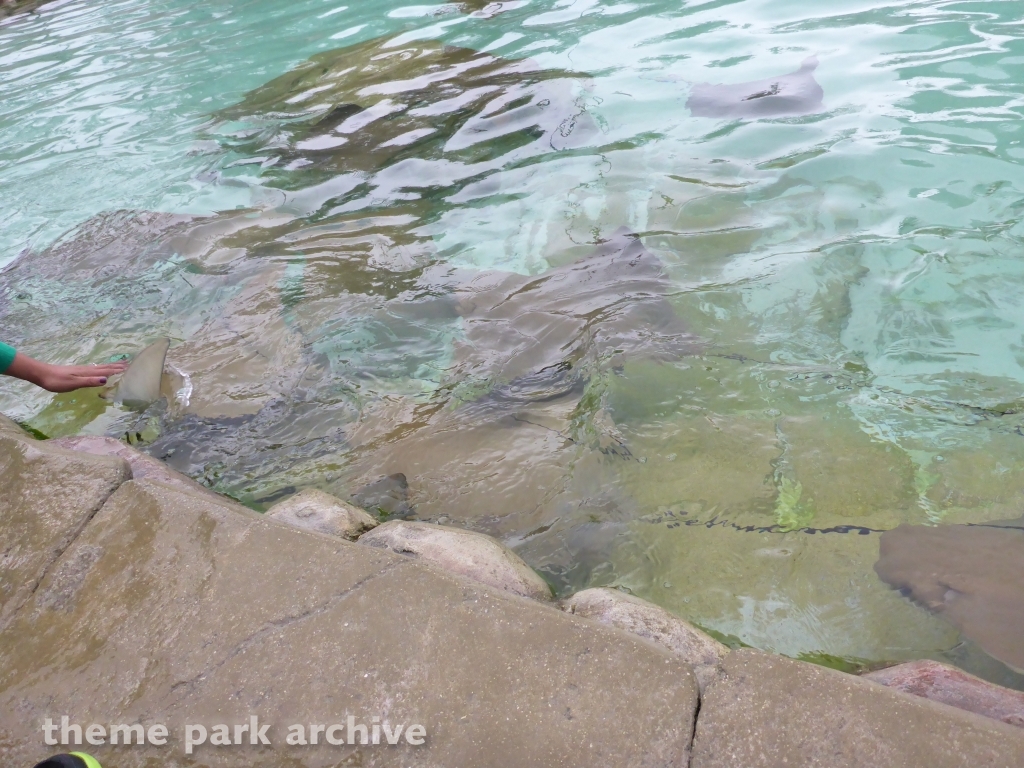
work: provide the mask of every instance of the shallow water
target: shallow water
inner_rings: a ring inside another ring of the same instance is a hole
[[[0,20],[0,179],[8,209],[0,246],[0,335],[33,356],[58,361],[109,359],[166,334],[173,342],[168,361],[191,379],[192,395],[136,413],[108,406],[88,392],[53,397],[7,380],[0,385],[0,409],[48,435],[103,432],[128,438],[203,482],[259,509],[304,485],[346,496],[383,475],[404,473],[413,516],[486,530],[511,544],[563,593],[589,585],[621,585],[739,642],[808,658],[879,662],[933,655],[1013,685],[1021,681],[943,619],[902,597],[874,574],[879,533],[903,522],[945,524],[1017,518],[1024,493],[1021,213],[1022,3],[834,3],[826,10],[785,2],[623,3],[518,1],[486,4],[185,3],[169,2],[51,3],[35,13]],[[813,55],[822,96],[784,110],[697,117],[686,103],[697,85],[777,81]],[[642,274],[626,273],[593,252],[623,226],[643,244]]]

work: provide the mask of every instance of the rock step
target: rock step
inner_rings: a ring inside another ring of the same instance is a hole
[[[552,597],[551,589],[543,579],[507,547],[487,535],[471,531],[429,523],[402,521],[392,521],[383,524],[359,538],[359,544],[387,549],[398,554],[411,555],[433,564],[447,571],[467,577],[504,591],[539,600],[548,600]]]
[[[377,526],[378,522],[364,511],[325,492],[315,489],[306,489],[272,506],[265,514],[269,517],[299,528],[336,536],[353,541],[361,535]]]
[[[76,723],[166,723],[171,734],[167,746],[88,746],[102,763],[124,767],[173,764],[224,766],[280,765],[447,766],[686,766],[697,702],[697,684],[689,667],[668,652],[612,628],[581,621],[547,605],[430,568],[415,559],[286,526],[232,503],[149,480],[123,482],[76,538],[0,636],[0,743],[10,765],[31,765],[53,751],[42,744],[42,719],[67,715]],[[345,723],[349,714],[368,724],[374,716],[391,725],[421,723],[428,733],[424,746],[287,746],[288,725]],[[245,723],[252,714],[269,725],[270,746],[202,747],[185,757],[182,740],[185,723]],[[5,547],[10,533],[0,518]]]
[[[620,591],[606,588],[592,588],[577,593],[563,602],[563,609],[575,615],[617,627],[661,645],[692,666],[702,692],[717,673],[720,661],[730,650],[724,645],[663,608],[647,601]]]
[[[852,675],[746,648],[725,655],[718,674],[705,690],[696,729],[691,762],[692,768],[765,768],[789,765],[811,768],[964,768],[1018,768],[1024,764],[1024,731],[993,720],[910,695]]]
[[[930,660],[919,660],[868,673],[862,676],[883,685],[914,695],[1001,721],[1024,729],[1024,692],[1012,690],[990,683],[954,667]]]

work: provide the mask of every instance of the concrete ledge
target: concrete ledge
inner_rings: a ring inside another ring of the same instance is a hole
[[[168,746],[90,747],[101,761],[124,768],[147,765],[430,766],[686,766],[697,703],[697,686],[689,667],[664,650],[619,631],[574,619],[557,609],[429,568],[390,552],[288,527],[234,505],[149,480],[124,482],[74,542],[0,637],[0,746],[11,765],[28,765],[48,754],[40,736],[43,717],[67,715],[77,723],[167,723],[172,736]],[[287,724],[344,722],[351,713],[367,723],[374,715],[389,723],[423,723],[428,741],[423,747],[284,746]],[[251,714],[270,724],[271,747],[202,747],[186,758],[180,741],[184,723],[246,723]]]
[[[6,418],[0,417],[0,483],[4,496],[2,508],[2,536],[0,540],[0,627],[6,625],[31,596],[42,578],[106,500],[121,484],[131,478],[131,471],[125,460],[115,457],[97,457],[71,452],[34,439]]]
[[[50,445],[69,450],[99,456],[114,456],[124,459],[131,466],[132,480],[148,479],[202,493],[219,500],[224,498],[185,475],[172,469],[162,462],[142,452],[111,437],[99,436],[72,436],[45,441]]]
[[[724,657],[720,673],[706,689],[696,730],[691,765],[695,768],[764,768],[788,765],[812,768],[964,768],[1019,768],[1024,762],[1024,733],[1020,729],[880,686],[862,678],[744,648]]]
[[[720,661],[730,650],[724,645],[663,608],[647,601],[620,591],[606,588],[594,588],[581,591],[564,601],[563,608],[574,615],[595,620],[628,631],[665,647],[693,668],[702,692],[717,673]]]

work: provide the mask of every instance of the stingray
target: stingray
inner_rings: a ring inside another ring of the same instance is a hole
[[[448,380],[429,401],[388,399],[369,406],[346,436],[352,448],[349,480],[354,486],[385,473],[403,472],[407,477],[418,514],[428,517],[442,515],[464,521],[490,519],[500,532],[511,533],[546,525],[582,457],[598,461],[631,459],[602,403],[603,380],[628,359],[672,360],[703,350],[700,339],[687,329],[672,307],[672,296],[677,289],[660,260],[625,228],[584,258],[533,277],[496,270],[472,273],[436,265],[423,271],[424,284],[447,289],[433,300],[447,304],[460,320],[461,333],[446,369]],[[393,299],[396,311],[411,296]]]
[[[721,118],[750,118],[792,116],[810,114],[820,111],[822,107],[823,90],[814,78],[813,73],[819,62],[815,55],[804,60],[799,68],[793,72],[767,79],[735,84],[716,84],[704,83],[694,85],[686,105],[694,116]]]
[[[166,365],[166,359],[171,341],[165,337],[153,342],[134,356],[126,370],[109,383],[100,396],[105,399],[135,409],[144,409],[164,397],[173,405],[187,405],[191,389],[191,383],[187,376]]]
[[[489,271],[468,275],[451,289],[464,325],[464,342],[457,347],[455,367],[463,372],[484,375],[498,382],[517,382],[537,387],[538,379],[562,380],[572,389],[572,381],[566,379],[566,367],[575,367],[585,361],[601,360],[612,368],[628,356],[667,360],[694,353],[700,348],[698,339],[684,326],[671,305],[671,296],[677,290],[661,262],[627,228],[621,228],[586,257],[535,276]],[[506,396],[515,391],[506,387]]]
[[[944,617],[989,654],[1018,671],[1024,670],[1024,518],[971,525],[916,526],[904,524],[880,536],[880,557],[874,568],[882,579],[932,611]]]

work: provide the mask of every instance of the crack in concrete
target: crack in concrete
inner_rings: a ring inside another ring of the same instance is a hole
[[[247,637],[238,642],[226,655],[212,666],[188,680],[180,681],[171,686],[170,693],[174,694],[184,687],[188,694],[194,693],[198,686],[218,671],[223,666],[273,632],[303,621],[328,611],[367,583],[407,564],[402,562],[393,562],[359,580],[348,588],[332,595],[322,602],[298,614],[286,616],[269,621]]]

